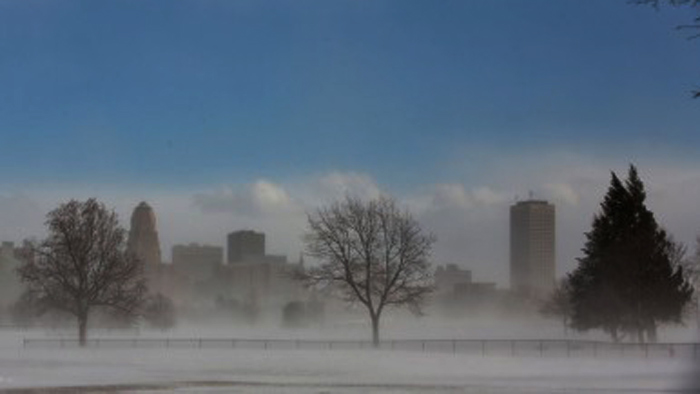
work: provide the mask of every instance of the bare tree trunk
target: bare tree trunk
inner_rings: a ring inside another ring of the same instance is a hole
[[[371,314],[372,332],[373,347],[375,348],[379,348],[380,341],[379,332],[379,315],[377,315]]]
[[[79,343],[80,347],[85,347],[87,342],[87,328],[88,314],[86,313],[81,313],[78,317],[79,339]]]
[[[647,338],[648,342],[652,343],[656,343],[658,339],[657,334],[657,328],[655,322],[650,322],[646,330]]]
[[[619,338],[617,329],[613,327],[613,328],[610,329],[610,334],[614,343],[616,343],[620,341],[620,338]]]

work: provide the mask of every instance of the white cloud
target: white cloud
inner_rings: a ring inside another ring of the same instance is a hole
[[[433,205],[432,208],[441,210],[442,209],[449,209],[453,208],[464,209],[469,209],[473,203],[471,198],[466,191],[463,185],[459,184],[439,184],[441,185],[436,185],[433,191],[431,200]]]
[[[375,198],[381,195],[381,191],[375,180],[370,175],[353,172],[341,172],[335,171],[322,176],[315,181],[314,193],[318,194],[315,197],[325,201],[341,199],[345,196],[350,196],[365,199],[370,199]]]
[[[474,200],[479,203],[485,205],[502,204],[508,200],[506,193],[500,192],[495,191],[489,187],[479,187],[473,190]]]
[[[555,202],[559,202],[573,206],[576,206],[579,202],[579,196],[578,194],[571,185],[564,183],[545,183],[543,187],[548,198]]]
[[[478,187],[468,191],[462,183],[442,183],[431,186],[425,191],[399,196],[402,201],[403,199],[412,210],[419,213],[433,211],[448,211],[453,210],[464,211],[482,209],[489,206],[501,205],[507,202],[507,193],[496,191],[490,187],[484,186]]]
[[[214,213],[218,214],[223,213],[236,214],[253,217],[283,211],[289,209],[294,209],[294,203],[283,186],[261,179],[249,185],[245,185],[237,189],[227,186],[222,187],[217,190],[210,192],[204,192],[196,193],[192,198],[193,205],[199,209],[204,213]]]
[[[286,191],[280,186],[265,180],[259,180],[252,186],[252,194],[255,204],[261,209],[265,210],[270,209],[283,208],[290,205],[291,201]]]

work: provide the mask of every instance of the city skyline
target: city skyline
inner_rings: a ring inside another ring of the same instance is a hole
[[[700,231],[696,201],[700,200],[700,137],[695,131],[700,120],[699,101],[690,99],[690,91],[697,88],[698,43],[674,28],[693,18],[685,9],[636,7],[624,1],[536,1],[536,6],[519,2],[360,2],[350,1],[297,3],[211,2],[126,3],[30,1],[1,3],[0,22],[7,55],[0,63],[0,109],[0,238],[18,242],[26,236],[42,236],[45,213],[70,198],[96,197],[117,210],[125,227],[132,207],[142,199],[151,202],[159,217],[164,258],[175,243],[223,244],[223,234],[235,228],[255,228],[268,234],[272,253],[299,254],[306,213],[348,192],[364,196],[388,193],[414,212],[426,229],[437,234],[435,263],[456,263],[473,270],[477,277],[507,283],[508,205],[531,190],[558,206],[557,273],[571,271],[611,171],[621,171],[634,162],[649,188],[649,205],[669,232],[690,246]]]
[[[336,199],[343,198],[345,192],[369,198],[389,192],[370,177],[353,174],[333,173],[299,186],[279,185],[263,180],[237,191],[217,190],[210,195],[214,199],[201,207],[196,206],[196,196],[149,190],[138,191],[138,197],[117,190],[77,189],[64,190],[60,193],[21,194],[0,198],[0,206],[11,206],[11,212],[5,211],[0,232],[2,239],[19,243],[26,237],[43,237],[45,213],[66,200],[97,197],[118,213],[122,226],[128,229],[128,218],[139,201],[147,200],[158,216],[163,259],[169,262],[172,245],[194,243],[226,246],[226,234],[235,229],[254,229],[268,234],[270,253],[296,258],[302,249],[302,238],[306,224],[306,213]],[[405,208],[410,209],[426,230],[436,234],[438,239],[433,252],[435,265],[453,263],[473,271],[475,276],[505,288],[508,284],[508,207],[518,198],[523,199],[530,192],[508,193],[487,188],[468,189],[458,184],[442,184],[410,194],[401,195],[393,194]],[[598,208],[607,181],[589,176],[581,181],[588,188],[581,191],[553,184],[535,193],[535,197],[549,200],[559,207],[557,219],[557,275],[561,276],[573,269],[584,240],[584,232],[590,230],[590,221]],[[664,179],[660,175],[648,175],[641,169],[643,179],[649,188],[649,205],[663,226],[693,251],[698,222],[688,195],[677,195],[660,186],[670,184],[693,191],[700,188],[700,182],[693,183],[687,172]],[[309,184],[321,191],[315,197],[304,192]],[[610,172],[600,169],[600,178],[609,176]]]

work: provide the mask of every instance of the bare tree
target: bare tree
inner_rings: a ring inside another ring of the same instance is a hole
[[[695,318],[698,331],[700,331],[700,236],[696,237],[695,251],[693,255],[685,259],[686,251],[685,246],[681,251],[680,258],[677,259],[677,264],[682,266],[688,281],[693,287],[694,292],[688,312],[693,314]]]
[[[694,316],[698,329],[700,329],[700,304],[699,299],[700,295],[698,291],[700,288],[700,236],[696,237],[695,251],[692,255],[688,256],[688,248],[682,242],[677,242],[671,237],[672,243],[669,254],[673,265],[682,269],[683,274],[687,281],[691,286],[693,290],[692,298],[686,306],[685,314],[689,317]]]
[[[683,260],[684,267],[689,279],[694,286],[697,291],[700,287],[700,235],[696,239],[695,250],[693,256],[688,259]]]
[[[34,298],[47,308],[65,311],[77,317],[80,346],[86,345],[88,316],[92,307],[99,307],[125,315],[136,313],[144,300],[146,288],[141,265],[135,256],[125,253],[125,230],[119,226],[116,214],[94,199],[83,202],[72,200],[62,205],[47,214],[48,237],[40,242],[30,242],[26,251],[25,262],[17,271]]]
[[[321,261],[320,266],[312,267],[299,275],[310,285],[331,286],[339,292],[346,301],[353,303],[358,302],[366,308],[372,324],[373,343],[376,348],[379,344],[379,324],[382,313],[387,306],[407,307],[415,313],[420,313],[420,307],[426,295],[432,291],[432,273],[428,259],[435,237],[424,234],[419,225],[407,211],[400,211],[393,199],[383,197],[366,202],[356,198],[346,197],[344,201],[335,203],[328,207],[321,208],[308,216],[309,231],[305,238],[307,254]]]

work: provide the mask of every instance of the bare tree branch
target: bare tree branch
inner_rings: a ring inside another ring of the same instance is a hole
[[[128,315],[136,313],[144,299],[146,290],[141,263],[125,252],[125,230],[120,227],[116,216],[93,198],[83,202],[72,200],[47,214],[48,238],[41,242],[26,242],[24,249],[24,263],[18,270],[20,277],[27,284],[30,295],[48,308],[59,309],[73,314],[78,319],[80,343],[85,345],[88,316],[91,308],[99,306]]]
[[[308,217],[309,232],[305,236],[307,254],[321,261],[321,266],[313,267],[297,276],[309,286],[331,287],[339,293],[343,299],[351,303],[358,302],[365,306],[372,320],[374,343],[378,345],[378,324],[382,313],[387,306],[406,306],[418,314],[426,295],[433,290],[431,269],[428,260],[435,238],[431,235],[425,235],[418,224],[408,212],[403,212],[398,209],[394,200],[384,197],[366,202],[348,196],[344,201],[319,209]]]

